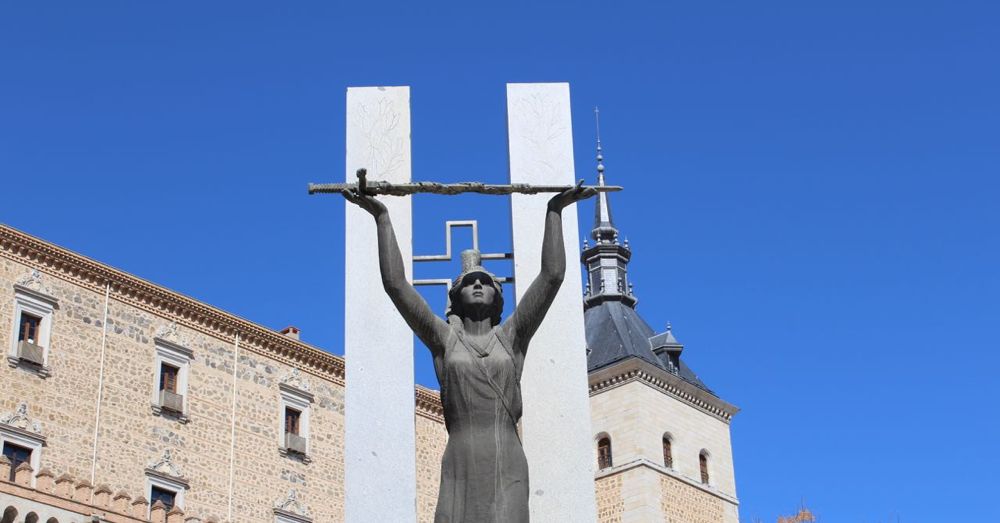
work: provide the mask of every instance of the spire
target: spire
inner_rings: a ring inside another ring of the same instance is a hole
[[[586,308],[611,300],[622,302],[630,307],[634,307],[637,301],[632,290],[632,284],[628,281],[627,264],[632,253],[627,242],[623,245],[619,242],[619,231],[613,224],[607,192],[599,192],[595,206],[595,223],[591,235],[595,243],[591,247],[585,239],[581,260],[587,266],[588,282],[584,302]],[[597,177],[599,186],[605,186],[602,143],[600,139],[599,118],[599,109],[595,108],[595,120],[597,131]]]
[[[595,216],[594,227],[591,234],[597,243],[605,242],[609,243],[617,241],[618,232],[613,223],[608,196],[607,192],[600,192],[597,197],[597,201],[595,207]],[[597,134],[596,160],[597,162],[597,184],[600,186],[605,186],[605,180],[604,175],[605,167],[603,163],[603,151],[600,137],[599,118],[599,109],[595,106],[595,123]]]

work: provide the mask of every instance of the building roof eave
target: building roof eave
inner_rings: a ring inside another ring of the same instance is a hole
[[[588,379],[590,394],[592,396],[634,381],[642,382],[667,395],[674,397],[695,408],[711,415],[727,423],[741,410],[736,406],[666,370],[638,358],[627,358],[590,372]]]

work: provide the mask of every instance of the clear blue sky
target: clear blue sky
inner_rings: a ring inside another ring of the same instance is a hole
[[[505,181],[505,82],[571,81],[578,176],[593,178],[593,106],[600,105],[609,181],[627,188],[612,198],[616,221],[635,249],[631,271],[644,317],[658,329],[671,320],[689,363],[722,397],[742,407],[732,431],[743,520],[792,512],[803,498],[827,522],[896,522],[999,521],[997,430],[1000,302],[1000,144],[1000,35],[995,2],[595,2],[542,5],[526,2],[384,5],[374,2],[5,2],[0,11],[0,221],[271,327],[298,325],[307,341],[342,354],[343,203],[334,197],[306,196],[305,183],[343,178],[344,94],[348,85],[411,85],[414,176],[421,179]],[[483,221],[487,248],[505,249],[503,200],[422,198],[415,202],[418,226],[432,231],[416,242],[417,253],[440,250],[439,220],[475,217]],[[436,386],[422,358],[417,381]]]

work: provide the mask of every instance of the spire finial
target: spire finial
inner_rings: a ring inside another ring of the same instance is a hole
[[[598,195],[595,207],[595,226],[590,235],[595,239],[595,244],[617,244],[616,236],[617,232],[614,227],[611,214],[608,195],[602,192]],[[595,107],[594,111],[595,115],[595,125],[597,133],[597,152],[596,156],[597,164],[597,186],[605,186],[605,179],[604,175],[605,167],[603,163],[603,151],[600,138],[599,121],[599,108]]]
[[[671,332],[672,330],[672,325],[670,321],[668,321],[666,326],[667,332]]]
[[[595,106],[594,112],[595,114],[595,123],[597,139],[597,143],[598,151],[601,149],[600,142],[599,114],[599,107]]]
[[[603,178],[603,173],[604,169],[603,160],[602,148],[600,136],[599,117],[599,108],[595,107],[594,111],[595,115],[596,139],[596,154],[598,178],[599,185],[604,185]]]

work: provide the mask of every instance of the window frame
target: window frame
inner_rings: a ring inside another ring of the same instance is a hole
[[[310,434],[311,405],[315,397],[309,392],[285,383],[279,383],[280,394],[279,407],[279,421],[278,440],[279,453],[284,456],[296,456],[301,458],[303,462],[307,463],[311,462],[312,444]],[[298,436],[304,439],[306,444],[306,454],[291,453],[286,446],[287,420],[286,415],[288,408],[299,412],[299,419]]]
[[[154,368],[151,398],[151,405],[153,414],[159,416],[167,416],[175,418],[182,423],[189,423],[189,413],[190,403],[188,395],[189,378],[191,363],[194,357],[193,352],[189,349],[172,342],[159,338],[154,338],[155,355],[153,369]],[[162,368],[164,364],[177,368],[176,389],[174,393],[181,396],[183,408],[181,413],[175,413],[162,408],[159,397],[161,389]]]
[[[28,462],[32,469],[32,476],[31,485],[34,487],[41,462],[41,455],[42,449],[45,445],[45,438],[39,435],[31,434],[9,425],[0,424],[0,448],[6,443],[28,449],[32,452]]]
[[[606,434],[600,434],[597,439],[597,460],[598,470],[605,470],[613,468],[614,464],[613,455],[613,445],[610,436]],[[606,441],[607,442],[606,449],[607,449],[606,456],[606,465],[605,462],[605,457],[602,452],[602,443]]]
[[[15,447],[27,452],[27,459],[23,461],[18,461],[13,459],[4,452],[3,455],[6,456],[10,463],[10,467],[8,481],[13,482],[15,481],[16,468],[22,463],[28,463],[30,467],[31,465],[32,458],[35,452],[32,448],[17,444],[11,441],[2,441],[0,444],[0,450],[10,447]]]
[[[713,486],[712,480],[711,459],[711,454],[706,449],[702,449],[699,453],[699,478],[702,485]]]
[[[165,493],[169,493],[173,499],[171,503],[167,508],[168,511],[172,509],[175,506],[177,506],[177,502],[178,492],[172,489],[164,488],[156,484],[151,484],[149,491],[149,500],[151,507],[156,501],[156,496],[154,495],[154,491],[157,490]]]
[[[152,504],[152,489],[155,487],[159,489],[169,491],[174,493],[174,506],[182,510],[184,509],[184,492],[190,487],[186,482],[171,478],[161,474],[156,474],[146,471],[146,499],[149,500],[149,507],[147,510],[147,518],[151,512]]]
[[[308,517],[298,515],[290,512],[276,508],[273,509],[274,517],[274,523],[310,523],[314,520]]]
[[[14,289],[14,311],[12,322],[10,340],[7,356],[9,367],[20,367],[36,374],[40,377],[45,378],[51,375],[51,368],[49,364],[54,311],[58,309],[58,300],[52,297],[34,290],[15,284]],[[43,363],[40,367],[32,364],[23,364],[18,354],[18,347],[20,340],[21,318],[24,313],[40,319],[37,336],[36,343],[42,350],[43,356]]]
[[[673,444],[674,440],[673,436],[669,433],[664,433],[661,439],[663,459],[663,466],[668,469],[674,470]],[[667,462],[669,457],[669,463]]]

